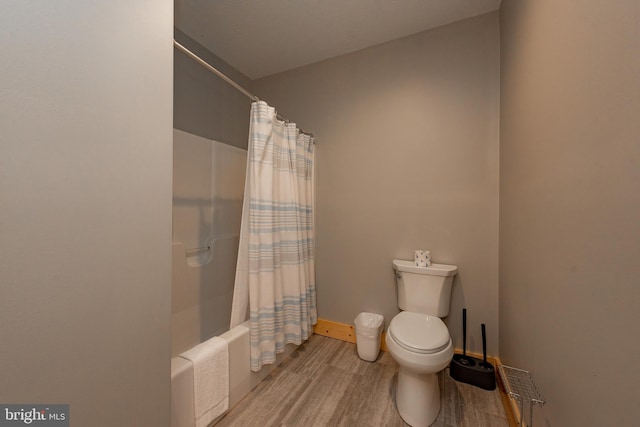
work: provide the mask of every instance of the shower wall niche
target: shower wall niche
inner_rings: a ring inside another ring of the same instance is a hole
[[[172,286],[172,357],[211,337],[219,335],[229,329],[241,219],[247,152],[242,149],[174,129],[173,203]]]

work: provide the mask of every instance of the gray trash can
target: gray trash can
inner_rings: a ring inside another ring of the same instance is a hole
[[[384,318],[382,315],[373,313],[362,312],[355,318],[356,341],[358,356],[362,359],[368,361],[374,361],[376,360],[380,350],[381,336],[383,328]]]

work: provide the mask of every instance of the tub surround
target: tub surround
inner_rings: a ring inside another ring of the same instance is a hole
[[[230,318],[238,247],[246,164],[246,150],[174,129],[174,138],[172,243],[172,357],[206,340],[228,331]]]

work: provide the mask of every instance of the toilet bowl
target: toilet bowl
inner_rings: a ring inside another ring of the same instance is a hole
[[[396,403],[399,414],[409,424],[414,427],[428,426],[434,422],[438,415],[440,408],[440,393],[438,383],[437,373],[445,368],[451,361],[453,354],[453,346],[447,328],[439,318],[422,314],[409,312],[402,312],[393,318],[387,332],[386,341],[388,350],[399,366],[398,380],[396,390]]]
[[[386,343],[389,352],[399,366],[396,390],[396,405],[399,413],[403,420],[413,427],[427,427],[435,421],[440,411],[440,393],[437,374],[449,364],[453,356],[453,347],[449,332],[441,317],[448,315],[452,283],[457,270],[456,266],[433,264],[429,267],[417,267],[410,261],[393,260],[398,288],[398,306],[402,311],[392,319],[387,330]]]

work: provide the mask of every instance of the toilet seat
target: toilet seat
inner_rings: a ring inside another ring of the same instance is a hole
[[[398,345],[405,350],[415,353],[422,354],[431,354],[439,352],[443,350],[450,345],[450,336],[447,328],[440,318],[418,313],[404,311],[395,316],[391,322],[387,332]]]

